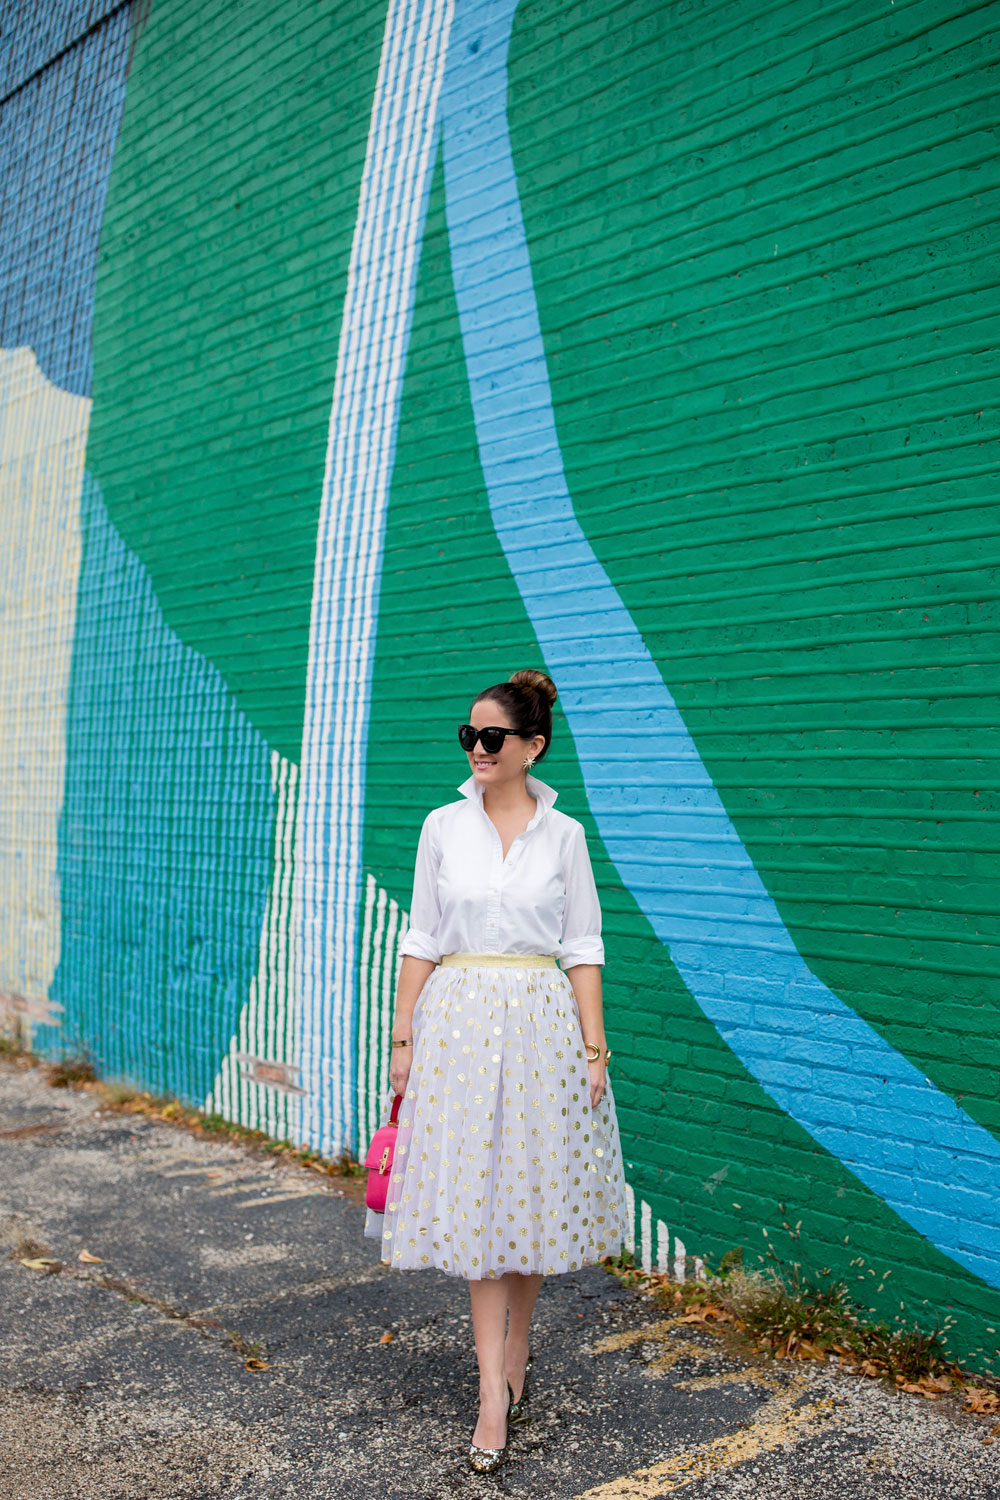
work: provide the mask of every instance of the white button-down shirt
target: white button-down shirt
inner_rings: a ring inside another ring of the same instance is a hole
[[[516,836],[504,860],[500,835],[483,808],[483,788],[471,775],[459,788],[465,800],[436,808],[424,821],[417,849],[409,926],[400,948],[403,954],[437,962],[444,955],[455,952],[553,955],[567,968],[577,964],[604,964],[601,912],[582,823],[554,809],[557,792],[530,775],[525,780],[537,807],[525,831]]]

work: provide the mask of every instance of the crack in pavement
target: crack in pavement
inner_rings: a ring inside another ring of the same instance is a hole
[[[207,1311],[188,1312],[145,1290],[130,1279],[105,1273],[83,1270],[55,1259],[39,1273],[62,1275],[83,1283],[101,1288],[134,1303],[140,1303],[157,1311],[167,1320],[181,1324],[234,1349],[244,1359],[263,1359],[262,1346],[259,1340],[248,1341],[238,1329],[226,1329],[221,1321],[209,1315]],[[12,1257],[22,1263],[21,1257]]]

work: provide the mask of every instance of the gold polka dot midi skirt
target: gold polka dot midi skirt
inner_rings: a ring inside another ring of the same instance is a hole
[[[508,1272],[549,1274],[572,1271],[607,1254],[619,1255],[626,1228],[625,1190],[618,1128],[611,1083],[596,1111],[590,1106],[589,1076],[577,1005],[568,979],[552,960],[507,958],[491,963],[452,955],[433,971],[420,995],[413,1016],[413,1057],[407,1089],[400,1111],[385,1215],[370,1214],[365,1234],[381,1234],[383,1262],[400,1270],[433,1266],[466,1279],[494,1278]]]

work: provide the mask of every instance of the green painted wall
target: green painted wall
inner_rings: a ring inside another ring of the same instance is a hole
[[[126,544],[141,556],[168,621],[179,637],[217,665],[238,704],[273,748],[294,760],[300,752],[317,522],[343,300],[386,4],[288,4],[242,3],[236,25],[231,4],[162,0],[151,9],[133,67],[102,229],[94,327],[94,407],[86,463],[101,485],[110,517]]]
[[[563,460],[578,518],[668,684],[720,796],[798,948],[815,974],[987,1131],[1000,1131],[1000,987],[997,982],[996,437],[997,6],[923,0],[886,7],[653,3],[649,0],[521,0],[514,23],[508,104],[513,153]],[[92,409],[83,376],[73,385],[88,474],[58,498],[81,555],[35,537],[18,565],[56,567],[72,610],[42,696],[22,706],[40,745],[59,740],[66,766],[9,841],[32,860],[59,841],[56,894],[41,915],[54,971],[36,998],[36,1043],[51,1051],[82,1039],[115,1068],[295,1137],[301,1017],[293,990],[295,835],[317,533],[342,315],[387,4],[154,2],[133,52],[95,261],[52,274],[94,276]],[[616,1093],[634,1196],[695,1256],[766,1247],[858,1279],[881,1314],[958,1315],[956,1351],[986,1365],[995,1355],[1000,1295],[931,1246],[775,1105],[699,1009],[602,847],[565,719],[545,773],[588,830],[605,913],[607,1006]],[[476,689],[542,657],[490,517],[462,348],[439,162],[423,240],[388,511],[373,667],[362,842],[367,901],[406,910],[419,823],[465,776],[453,731]],[[54,109],[48,145],[65,202],[82,204],[94,126]],[[0,641],[4,694],[35,670],[45,631],[32,619]],[[7,321],[0,361],[28,343],[56,382],[66,317],[50,312],[45,338]],[[397,929],[390,922],[360,955],[361,982],[382,993]],[[19,245],[72,243],[62,199],[33,218]],[[26,939],[9,923],[0,956],[4,994],[21,993]],[[39,474],[66,435],[41,421]],[[377,1016],[355,1045],[362,1070],[379,1038]],[[0,892],[15,889],[24,865],[0,861]],[[328,1056],[321,1087],[331,1087],[345,1058]],[[906,1171],[915,1153],[901,1134],[897,1164]],[[262,1062],[280,1082],[246,1084]]]
[[[821,19],[797,4],[775,8],[746,27],[724,8],[522,3],[515,22],[509,100],[514,152],[564,458],[577,513],[657,661],[746,845],[812,970],[988,1129],[1000,1124],[1000,987],[997,983],[995,654],[995,426],[983,417],[996,388],[996,316],[985,293],[996,270],[987,227],[997,206],[987,65],[996,57],[987,15],[937,4],[878,19],[853,6]],[[932,1248],[776,1107],[704,1019],[600,849],[565,733],[546,772],[565,808],[588,823],[608,928],[607,1010],[618,1059],[614,1080],[636,1191],[701,1254],[765,1250],[763,1227],[781,1255],[833,1267],[885,1316],[930,1305],[959,1308],[978,1332],[1000,1312],[997,1295]],[[464,771],[449,742],[471,691],[541,657],[489,519],[467,394],[438,179],[425,242],[389,519],[374,687],[365,850],[369,868],[405,906],[412,853],[425,807],[450,798]],[[443,731],[407,748],[402,797],[393,720],[431,708]]]

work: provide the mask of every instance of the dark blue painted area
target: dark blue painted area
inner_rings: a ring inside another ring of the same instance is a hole
[[[78,395],[91,394],[91,329],[99,232],[124,100],[130,8],[119,6],[98,26],[31,78],[31,62],[37,67],[79,32],[67,23],[76,20],[83,26],[108,7],[79,4],[72,6],[18,6],[5,41],[7,66],[15,80],[30,77],[0,108],[0,347],[31,346],[48,380]]]
[[[165,621],[141,561],[125,547],[109,519],[97,481],[85,475],[81,507],[82,558],[67,718],[67,778],[59,832],[58,870],[61,898],[61,954],[49,997],[63,1008],[60,1025],[38,1027],[34,1045],[51,1056],[86,1047],[100,1073],[201,1104],[228,1049],[257,967],[258,945],[271,874],[275,805],[268,744],[238,709],[217,669],[180,641]]]
[[[86,34],[89,30],[112,13],[123,8],[121,0],[5,0],[0,6],[0,99],[4,98],[16,88]]]

